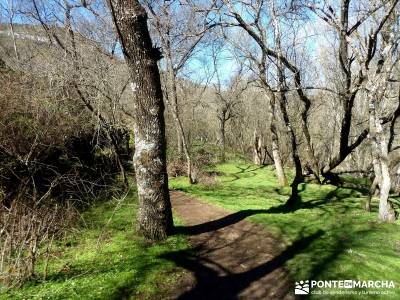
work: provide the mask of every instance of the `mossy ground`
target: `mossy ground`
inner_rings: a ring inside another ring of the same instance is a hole
[[[38,277],[35,281],[31,281],[19,288],[0,293],[0,299],[154,299],[160,300],[181,274],[182,270],[178,270],[173,263],[160,258],[162,254],[172,251],[186,249],[188,245],[185,238],[180,235],[169,238],[164,243],[151,245],[135,234],[134,225],[137,206],[136,193],[132,192],[120,203],[121,199],[104,202],[95,206],[83,214],[79,226],[67,234],[65,238],[58,240],[53,247],[52,256],[48,268],[48,275],[46,279],[42,278],[44,264],[41,262],[38,267]]]
[[[249,219],[264,225],[282,241],[285,247],[306,238],[308,244],[305,248],[299,249],[293,258],[285,262],[296,281],[309,279],[316,280],[344,280],[348,279],[359,280],[394,280],[396,285],[396,297],[400,297],[400,223],[390,224],[383,224],[378,221],[377,214],[377,201],[372,202],[372,209],[370,213],[364,211],[363,207],[366,199],[367,187],[363,186],[350,188],[342,188],[329,185],[321,185],[309,183],[300,185],[301,204],[289,212],[283,205],[290,195],[290,188],[279,188],[277,182],[274,171],[271,167],[261,167],[244,164],[227,163],[217,166],[216,170],[222,175],[217,177],[217,183],[210,185],[188,185],[186,178],[175,178],[170,181],[170,187],[183,191],[232,211],[237,211],[251,209],[264,209],[265,212],[252,215]]]

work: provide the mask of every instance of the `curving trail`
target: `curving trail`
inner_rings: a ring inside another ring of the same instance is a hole
[[[186,225],[177,227],[177,231],[189,235],[189,240],[194,249],[190,252],[185,251],[170,253],[164,257],[175,262],[181,267],[189,271],[179,281],[176,288],[170,296],[171,299],[289,299],[294,299],[294,283],[284,265],[286,261],[294,256],[293,245],[284,250],[279,242],[260,225],[244,220],[251,215],[266,212],[262,210],[248,210],[232,213],[214,205],[199,200],[177,191],[171,191],[171,200],[174,211]]]

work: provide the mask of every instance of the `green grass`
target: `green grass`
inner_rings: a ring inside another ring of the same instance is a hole
[[[290,188],[278,188],[277,182],[273,169],[269,167],[262,168],[251,165],[229,163],[217,166],[217,170],[224,175],[219,176],[215,185],[188,185],[186,178],[177,178],[170,180],[171,188],[179,189],[212,203],[223,207],[231,211],[237,211],[249,209],[264,209],[265,213],[254,214],[248,219],[262,224],[282,242],[281,248],[289,247],[295,242],[306,241],[306,245],[298,249],[290,249],[295,252],[295,256],[285,262],[295,280],[315,279],[326,280],[395,280],[397,297],[400,297],[399,287],[400,283],[400,230],[399,221],[395,224],[382,224],[377,221],[377,201],[372,203],[372,212],[368,213],[363,210],[366,192],[365,188],[338,188],[330,185],[304,184],[300,186],[302,204],[294,210],[289,212],[282,207],[290,194]]]
[[[382,224],[377,221],[377,202],[373,202],[372,213],[367,213],[362,208],[365,201],[365,188],[338,188],[328,185],[304,184],[300,186],[302,204],[293,211],[284,210],[282,205],[289,196],[290,188],[277,188],[277,181],[273,169],[269,167],[260,168],[252,165],[230,163],[217,166],[217,170],[222,174],[214,185],[189,185],[186,178],[175,178],[170,181],[171,188],[179,189],[212,203],[233,211],[263,208],[264,212],[252,215],[249,219],[262,224],[282,242],[277,247],[290,250],[295,256],[289,256],[285,263],[295,280],[314,279],[394,280],[397,288],[400,284],[400,230],[399,221],[395,224]],[[116,209],[117,200],[100,203],[82,215],[82,221],[62,239],[56,241],[53,247],[47,278],[43,280],[43,261],[39,262],[37,280],[26,283],[22,288],[5,291],[0,289],[0,299],[118,299],[126,297],[134,299],[162,299],[183,272],[170,260],[160,258],[167,254],[181,250],[190,251],[185,237],[180,235],[169,238],[166,242],[151,246],[134,233],[134,224],[137,207],[136,197],[131,193]],[[99,248],[97,242],[101,234]],[[396,290],[398,298],[400,293]]]
[[[57,241],[52,252],[53,258],[50,262],[48,275],[45,281],[39,275],[37,280],[26,283],[22,288],[0,292],[0,299],[119,299],[123,298],[142,299],[159,299],[177,279],[181,273],[172,262],[159,258],[159,256],[172,251],[187,249],[188,245],[185,238],[180,235],[172,237],[163,243],[150,245],[134,233],[134,224],[137,208],[136,193],[132,192],[116,210],[117,200],[110,201],[99,204],[83,214],[81,224],[63,239]],[[43,274],[43,262],[40,262],[38,274]],[[100,235],[102,237],[98,247],[97,242]],[[108,221],[113,214],[111,222]]]

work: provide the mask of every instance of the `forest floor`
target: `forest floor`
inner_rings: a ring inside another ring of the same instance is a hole
[[[136,192],[133,188],[126,197],[110,199],[106,201],[96,203],[88,210],[84,212],[71,229],[53,243],[48,267],[47,276],[44,276],[45,260],[41,257],[36,270],[36,278],[26,283],[21,287],[17,287],[6,290],[0,285],[0,300],[17,299],[74,299],[78,300],[95,299],[165,299],[174,285],[185,273],[181,268],[177,268],[174,263],[161,257],[175,251],[190,249],[186,237],[181,234],[177,234],[158,244],[149,243],[135,233],[135,224],[138,205]],[[174,223],[179,226],[182,222],[174,217]]]
[[[176,227],[176,231],[190,236],[189,241],[193,248],[189,251],[184,250],[170,253],[165,257],[173,261],[178,265],[190,271],[178,284],[175,293],[171,298],[192,299],[293,299],[293,285],[288,272],[283,265],[293,252],[289,250],[281,251],[282,246],[277,239],[267,232],[263,226],[244,220],[248,216],[258,212],[253,210],[248,210],[232,213],[220,207],[200,201],[181,192],[171,192],[171,201],[175,212],[185,225]]]
[[[363,179],[345,177],[343,186],[321,185],[308,182],[300,185],[300,204],[289,211],[284,205],[290,194],[290,187],[279,188],[273,167],[260,167],[242,163],[225,163],[209,170],[215,176],[214,180],[208,179],[204,184],[190,185],[184,177],[170,179],[170,188],[184,192],[205,202],[222,208],[232,214],[231,223],[244,219],[263,226],[271,240],[278,241],[278,248],[285,254],[282,266],[290,272],[290,276],[293,280],[290,288],[294,290],[293,281],[309,280],[392,280],[397,288],[388,290],[350,289],[362,294],[361,298],[357,295],[324,295],[312,294],[308,296],[313,299],[400,299],[400,220],[393,224],[382,224],[378,219],[378,204],[376,198],[372,202],[372,212],[367,212],[363,209],[368,192],[368,182]],[[187,266],[177,261],[175,262],[190,271],[194,266]],[[340,289],[328,289],[332,294],[340,293]],[[370,293],[388,292],[381,295],[366,295]],[[259,244],[254,241],[253,249]],[[392,201],[399,203],[397,197]],[[266,247],[266,252],[270,251],[270,247]],[[313,292],[323,292],[317,289]],[[273,284],[280,284],[279,280]]]
[[[228,163],[211,168],[207,180],[191,186],[184,177],[170,178],[170,185],[177,233],[161,244],[150,244],[135,234],[134,226],[138,205],[135,189],[125,197],[99,202],[82,214],[80,222],[53,243],[46,277],[44,276],[45,260],[38,261],[36,278],[19,287],[7,290],[0,288],[0,299],[166,299],[179,297],[189,299],[234,299],[240,297],[250,299],[281,299],[293,297],[294,281],[306,280],[394,280],[396,288],[388,291],[381,299],[400,299],[400,222],[385,225],[379,222],[377,216],[377,200],[372,201],[372,212],[365,212],[363,208],[367,193],[367,182],[361,179],[345,178],[351,187],[339,187],[306,183],[300,185],[300,204],[292,210],[287,210],[284,204],[290,194],[290,187],[279,188],[273,168],[237,163]],[[312,299],[380,299],[377,296],[348,297],[311,294]]]

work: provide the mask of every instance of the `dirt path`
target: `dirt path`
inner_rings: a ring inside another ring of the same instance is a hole
[[[181,192],[172,191],[171,198],[173,208],[186,225],[177,228],[178,231],[188,234],[191,245],[194,247],[194,251],[172,253],[165,258],[172,260],[190,272],[177,283],[177,288],[170,298],[187,299],[293,299],[294,284],[283,265],[291,257],[291,251],[283,250],[281,245],[260,225],[244,220],[248,216],[266,211],[260,210],[247,210],[235,213],[231,213],[219,207],[200,201]]]

